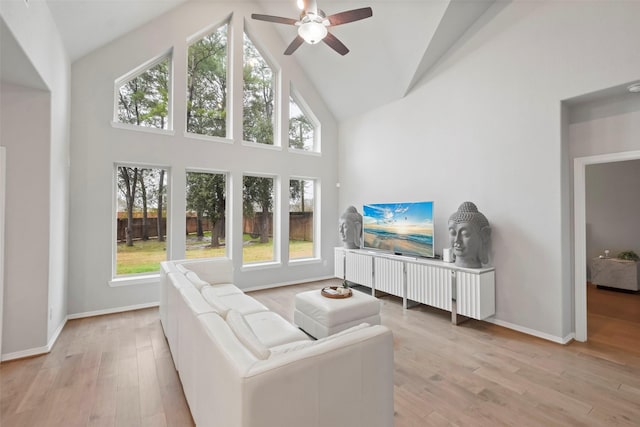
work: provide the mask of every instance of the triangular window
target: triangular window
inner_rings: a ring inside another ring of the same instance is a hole
[[[318,126],[316,125],[317,121],[311,114],[307,113],[308,109],[304,107],[304,103],[300,101],[300,97],[292,88],[289,100],[289,148],[298,150],[309,151],[319,151],[316,145],[317,136],[316,135]]]
[[[274,124],[275,120],[274,101],[275,92],[274,75],[272,69],[249,38],[245,32],[244,36],[243,63],[244,88],[243,93],[243,140],[257,143],[274,145]]]
[[[169,102],[170,56],[166,55],[142,67],[140,71],[136,71],[116,82],[117,94],[117,122],[150,128],[165,129],[170,129]]]
[[[188,67],[186,132],[195,134],[222,137],[227,137],[227,79],[228,57],[228,24],[226,23],[216,30],[189,46],[188,55]]]

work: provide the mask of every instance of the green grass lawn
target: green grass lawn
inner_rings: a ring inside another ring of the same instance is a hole
[[[159,271],[160,266],[160,262],[166,260],[166,242],[159,242],[155,239],[146,241],[135,241],[134,246],[129,247],[124,243],[119,243],[117,247],[117,268],[116,273],[119,275],[133,274]]]
[[[289,259],[296,259],[309,258],[313,257],[313,242],[296,240],[289,242]]]
[[[133,247],[127,247],[125,243],[119,243],[117,247],[117,275],[123,275],[155,272],[159,271],[161,261],[166,260],[166,242],[160,242],[153,239],[146,241],[135,241]],[[247,263],[272,261],[274,257],[273,243],[271,239],[266,243],[259,243],[259,238],[253,239],[246,233],[243,237],[243,262]],[[205,239],[199,241],[193,236],[188,236],[186,243],[186,259],[192,259],[226,256],[225,247],[213,248],[209,246],[210,233],[205,233]],[[309,258],[313,256],[313,243],[305,241],[291,241],[289,248],[291,259]]]
[[[188,235],[186,239],[186,252],[185,257],[188,259],[196,259],[205,258],[222,257],[226,255],[225,243],[224,238],[220,240],[221,247],[214,248],[210,246],[211,238],[211,231],[204,232],[204,238],[200,240],[193,234]]]

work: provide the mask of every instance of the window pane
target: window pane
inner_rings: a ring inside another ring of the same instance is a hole
[[[290,184],[289,215],[289,259],[312,258],[315,256],[314,249],[314,180],[291,179]]]
[[[274,85],[273,72],[249,38],[245,33],[244,40],[243,69],[244,77],[243,112],[243,140],[248,141],[273,145],[274,141]]]
[[[274,182],[273,178],[262,177],[244,176],[243,179],[243,262],[246,263],[270,261],[274,261],[273,230]]]
[[[116,179],[117,191],[116,263],[115,270],[117,275],[122,275],[153,272],[159,271],[161,261],[166,260],[166,174],[166,169],[118,166]]]
[[[222,257],[226,255],[225,247],[226,235],[226,220],[225,216],[226,200],[226,179],[225,174],[187,172],[186,187],[186,259],[200,258]]]
[[[168,101],[169,57],[160,62],[136,77],[121,85],[118,90],[118,121],[124,123],[153,128],[168,129]]]
[[[290,97],[289,120],[289,147],[292,148],[308,151],[314,151],[315,133],[315,127],[311,121],[295,101],[292,97]]]
[[[208,35],[199,41],[189,46],[188,59],[187,116],[187,132],[204,135],[226,137],[227,87],[227,23],[214,32]]]

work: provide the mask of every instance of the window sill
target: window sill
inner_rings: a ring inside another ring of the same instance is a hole
[[[209,142],[229,144],[233,144],[235,142],[231,139],[221,137],[205,135],[197,134],[196,133],[184,132],[184,138],[199,140]]]
[[[281,267],[282,265],[280,262],[276,261],[270,261],[268,262],[258,262],[249,264],[245,264],[241,266],[241,271],[247,271],[264,269],[277,268]]]
[[[302,258],[298,259],[295,259],[289,260],[289,265],[291,266],[304,265],[315,264],[319,264],[323,261],[319,258]]]
[[[303,155],[320,157],[321,156],[321,152],[317,151],[303,150],[302,149],[288,148],[288,152],[291,153],[299,155]]]
[[[149,274],[119,277],[113,279],[108,282],[110,287],[117,287],[138,285],[151,284],[158,284],[160,279],[159,272],[154,274]]]
[[[111,121],[111,126],[114,128],[128,130],[132,131],[150,133],[171,136],[175,135],[175,131],[171,130],[154,128],[146,127]]]
[[[271,150],[278,151],[282,151],[282,147],[274,145],[268,144],[259,143],[247,141],[242,141],[242,145],[245,146],[255,148]]]

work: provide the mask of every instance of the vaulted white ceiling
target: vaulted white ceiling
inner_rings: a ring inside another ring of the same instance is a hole
[[[328,15],[347,10],[370,6],[374,10],[371,18],[331,28],[331,32],[351,50],[345,57],[341,56],[324,44],[301,46],[293,55],[318,89],[335,116],[339,120],[376,108],[404,96],[495,0],[318,0],[318,5]],[[55,19],[70,57],[74,61],[97,48],[166,12],[187,0],[46,0]],[[297,18],[299,13],[294,0],[254,0],[257,13]],[[282,38],[282,52],[296,35],[296,27],[253,20],[250,25],[275,27]]]

